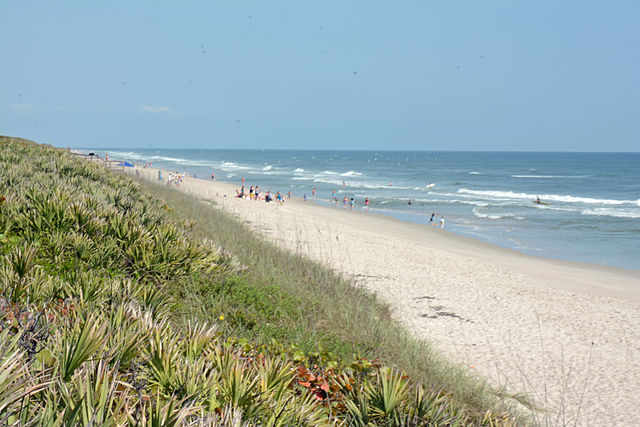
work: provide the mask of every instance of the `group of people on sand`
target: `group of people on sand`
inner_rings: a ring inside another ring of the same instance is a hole
[[[444,228],[445,222],[443,215],[442,217],[441,215],[440,220],[437,224],[435,221],[434,222],[436,214],[437,213],[433,212],[432,213],[429,220],[429,225],[433,225],[440,226],[440,228]]]
[[[355,198],[353,197],[344,196],[342,200],[343,208],[353,210],[355,206]],[[336,195],[336,190],[332,189],[331,197],[331,201],[336,208],[338,205],[338,199]],[[367,196],[364,201],[364,208],[368,211],[370,203],[369,199]],[[313,196],[315,197],[316,190],[314,187],[313,192]]]
[[[248,191],[243,184],[240,189],[241,190],[236,189],[236,197],[246,199],[257,201],[264,201],[268,203],[274,201],[283,204],[285,201],[285,195],[278,191],[273,195],[271,191],[267,191],[263,193],[258,185],[251,185]],[[290,189],[287,194],[287,198],[290,199],[292,194]]]
[[[257,201],[264,201],[268,203],[274,201],[280,204],[284,204],[286,195],[278,191],[273,195],[270,190],[263,193],[258,185],[253,185],[247,190],[244,184],[244,178],[243,176],[241,189],[235,189],[237,198],[247,199]],[[443,216],[437,221],[436,216],[436,212],[432,212],[429,219],[429,225],[438,226],[443,229],[445,225],[445,220]],[[342,200],[343,209],[348,209],[353,210],[355,206],[355,197],[344,196]],[[338,199],[336,195],[336,190],[332,188],[331,201],[337,208],[338,204]],[[367,196],[364,201],[364,208],[367,213],[370,205],[370,200]],[[312,196],[315,200],[317,192],[315,186],[312,190]],[[292,195],[292,190],[287,191],[287,199],[291,199]],[[307,197],[305,192],[303,199],[306,203]],[[213,172],[211,179],[215,179]],[[160,171],[159,178],[160,179]]]
[[[181,174],[169,172],[167,176],[167,186],[175,185],[176,186],[180,186],[185,178],[186,172],[184,172]],[[161,170],[158,170],[157,180],[159,181],[163,181],[163,177],[162,172]]]

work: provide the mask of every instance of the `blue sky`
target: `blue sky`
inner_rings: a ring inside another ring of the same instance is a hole
[[[0,1],[0,134],[19,136],[64,147],[251,148],[464,150],[640,151],[640,2],[636,1],[460,1],[194,2]]]

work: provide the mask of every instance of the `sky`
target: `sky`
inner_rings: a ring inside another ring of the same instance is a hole
[[[579,151],[640,151],[640,2],[636,1],[374,1],[244,1],[240,2],[182,1],[0,1],[0,134],[18,136],[63,147],[102,148],[216,148],[279,149]]]

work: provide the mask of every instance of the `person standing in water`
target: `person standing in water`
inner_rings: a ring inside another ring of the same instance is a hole
[[[444,228],[445,224],[445,222],[444,217],[441,217],[440,220],[440,228]]]
[[[429,222],[429,224],[432,224],[434,220],[435,214],[435,212],[432,212]]]
[[[367,212],[368,212],[370,201],[369,203],[369,199],[370,198],[366,197],[365,202],[365,207]]]

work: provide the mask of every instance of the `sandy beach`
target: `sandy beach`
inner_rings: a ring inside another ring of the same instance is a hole
[[[237,185],[187,177],[179,188],[236,216],[270,240],[326,264],[380,297],[390,305],[395,318],[419,338],[429,340],[450,360],[510,391],[527,393],[548,412],[537,414],[538,424],[617,425],[640,425],[640,311],[640,272],[534,257],[454,234],[433,226],[413,224],[369,212],[322,206],[295,198],[281,205],[233,198]],[[155,181],[158,170],[137,168],[142,176]]]

